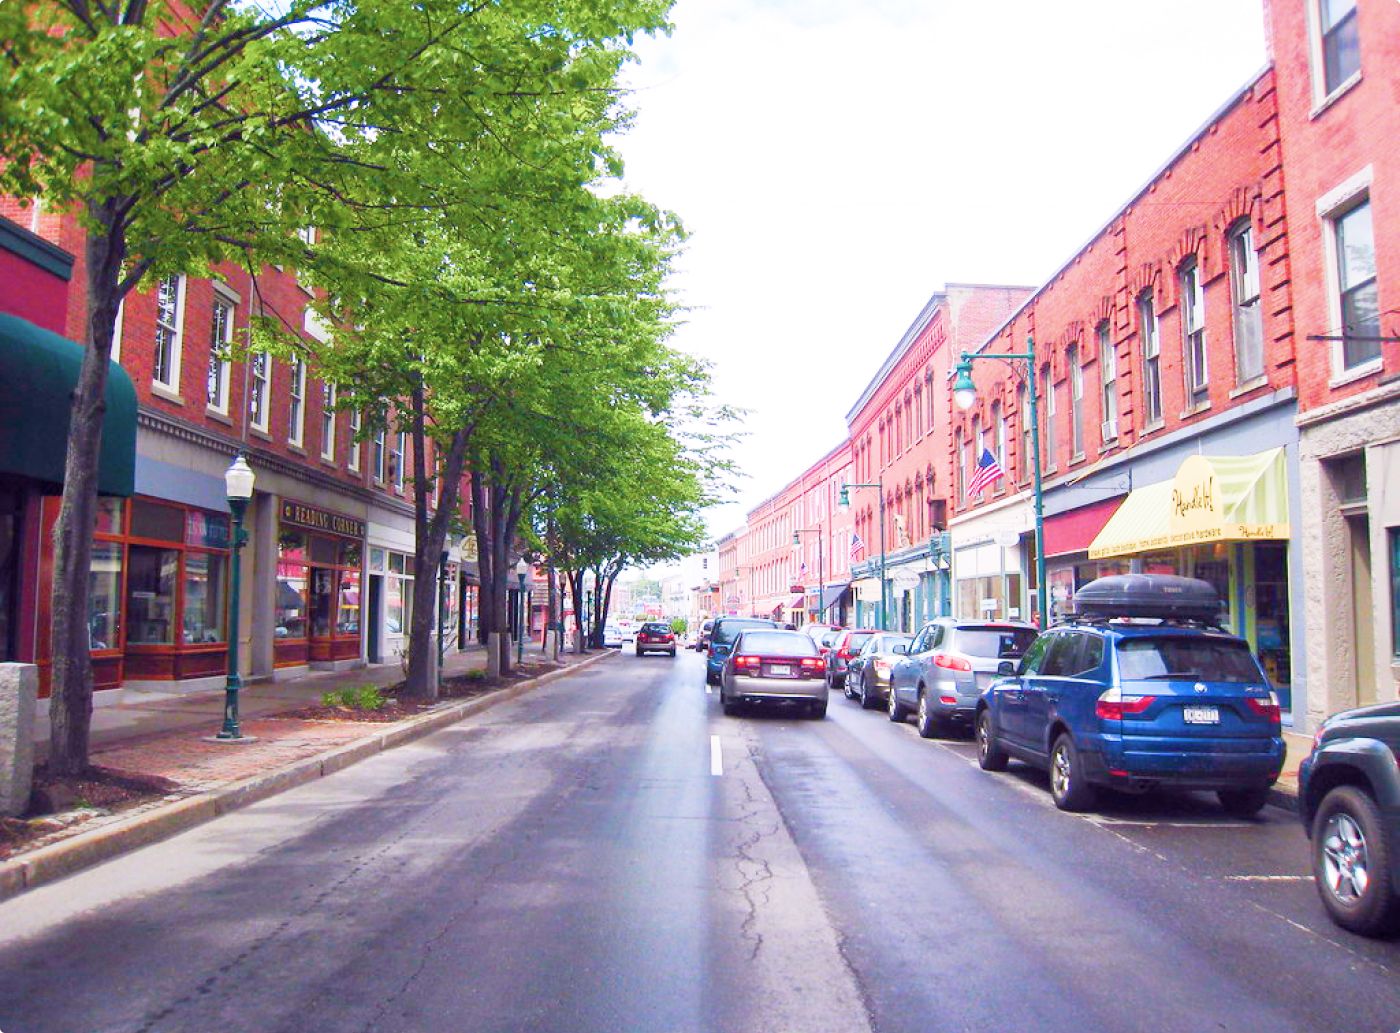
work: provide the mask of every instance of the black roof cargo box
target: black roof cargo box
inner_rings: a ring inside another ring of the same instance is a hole
[[[1100,578],[1080,588],[1075,594],[1073,602],[1076,615],[1088,618],[1154,618],[1172,620],[1185,620],[1216,624],[1220,620],[1221,602],[1213,586],[1203,580],[1172,575],[1150,574],[1125,574]]]

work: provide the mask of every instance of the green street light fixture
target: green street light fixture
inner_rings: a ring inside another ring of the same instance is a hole
[[[1041,471],[1041,452],[1036,391],[1034,337],[1028,336],[1026,353],[961,353],[952,390],[954,401],[960,410],[966,411],[976,403],[977,392],[971,376],[972,361],[986,359],[996,359],[1006,362],[1016,369],[1015,363],[1024,361],[1032,444],[1033,500],[1034,511],[1038,616],[1042,627],[1048,626],[1047,592],[1044,543],[1044,504]]]
[[[885,499],[881,476],[873,483],[843,483],[838,496],[838,504],[843,511],[849,510],[849,489],[876,488],[878,497],[880,572],[881,597],[879,615],[876,623],[881,630],[889,630],[886,626],[888,612],[886,576],[885,519]]]
[[[793,532],[793,545],[795,549],[800,547],[802,534],[818,534],[819,613],[818,620],[824,620],[825,608],[824,559],[823,542],[825,535],[824,527],[816,529],[798,529]]]
[[[254,488],[255,474],[248,464],[244,454],[240,452],[225,473],[226,495],[232,518],[231,550],[232,554],[231,592],[229,608],[228,663],[223,724],[215,739],[225,742],[251,742],[254,737],[244,736],[241,731],[238,712],[241,683],[239,672],[239,606],[241,582],[240,553],[248,538],[243,526],[243,519]]]
[[[526,599],[525,590],[526,579],[531,566],[522,554],[515,567],[519,585],[521,604],[517,654],[517,667],[523,662],[523,644],[529,620],[529,605]]]

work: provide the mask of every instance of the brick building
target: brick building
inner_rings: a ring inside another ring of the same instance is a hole
[[[294,271],[267,267],[253,274],[225,265],[209,278],[170,276],[125,298],[112,354],[135,386],[136,449],[133,490],[102,498],[91,573],[89,625],[97,689],[134,688],[186,691],[220,686],[228,663],[229,521],[222,475],[236,452],[245,451],[258,479],[245,522],[251,538],[243,554],[240,661],[247,676],[287,677],[306,670],[395,660],[404,648],[411,611],[414,542],[410,437],[396,426],[370,431],[357,413],[337,408],[335,385],[321,381],[305,359],[239,354],[254,315],[271,315],[306,341],[309,355],[325,334]],[[52,572],[47,540],[58,511],[57,485],[50,483],[36,495],[26,525],[35,543],[37,570],[19,602],[38,614],[15,642],[15,658],[37,662],[44,677],[48,658],[47,611]],[[469,565],[454,545],[444,572],[444,630],[462,645],[474,631],[475,594]],[[7,210],[28,220],[35,236],[83,255],[82,232],[73,218],[5,202]],[[75,289],[67,293],[62,328],[71,339],[84,340],[85,298]],[[82,257],[77,258],[72,275],[81,283]]]

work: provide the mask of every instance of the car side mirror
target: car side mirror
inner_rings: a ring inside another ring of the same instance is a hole
[[[902,644],[893,646],[893,653],[901,655],[907,655],[908,651],[908,647]]]
[[[1003,661],[998,664],[997,673],[1001,676],[1013,676],[1016,672],[1016,667],[1010,660]]]

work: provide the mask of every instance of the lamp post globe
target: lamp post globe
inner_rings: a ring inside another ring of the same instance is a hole
[[[977,395],[976,389],[971,377],[971,362],[964,360],[956,368],[956,377],[953,388],[954,401],[960,410],[967,411],[975,404]]]

